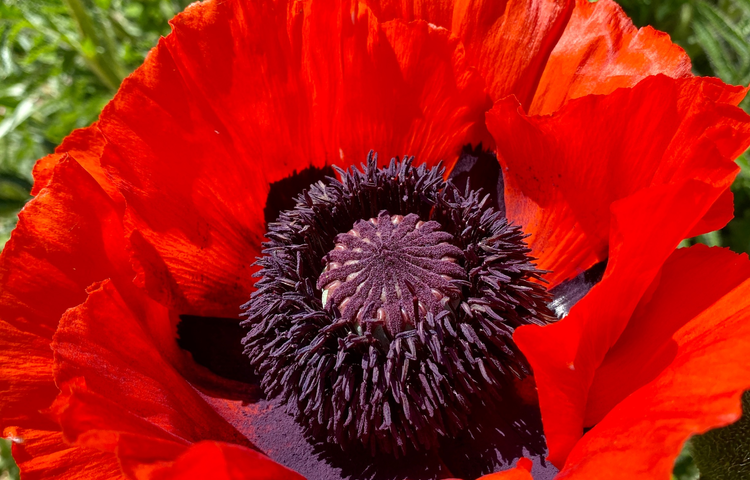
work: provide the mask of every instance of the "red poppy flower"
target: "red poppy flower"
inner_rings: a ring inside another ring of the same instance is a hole
[[[34,193],[0,259],[0,419],[24,478],[383,478],[629,478],[668,478],[673,460],[688,437],[739,418],[741,393],[750,386],[750,280],[750,261],[727,250],[700,246],[674,250],[682,239],[721,228],[732,216],[733,159],[750,145],[750,120],[737,106],[747,90],[691,75],[688,57],[659,31],[635,28],[613,1],[517,0],[505,2],[274,2],[229,0],[194,4],[172,21],[173,30],[124,83],[95,125],[75,132],[36,166]]]

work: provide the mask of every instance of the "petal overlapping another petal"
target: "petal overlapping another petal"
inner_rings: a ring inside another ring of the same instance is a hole
[[[58,430],[45,430],[11,427],[2,432],[5,437],[13,439],[12,452],[14,459],[20,467],[22,478],[26,480],[43,480],[53,478],[63,480],[125,480],[116,458],[110,454],[67,444],[63,439],[62,433]]]
[[[586,0],[576,0],[571,16],[562,35],[549,56],[530,104],[522,102],[526,110],[535,115],[546,115],[558,110],[569,100],[592,94],[608,94],[619,88],[632,87],[648,76],[661,74],[674,78],[691,77],[691,61],[682,48],[671,42],[669,36],[648,26],[638,29],[614,0],[600,0],[593,2]]]
[[[640,299],[648,295],[649,286],[658,275],[663,264],[682,238],[690,231],[701,216],[722,192],[723,188],[690,179],[680,183],[653,187],[616,202],[611,206],[613,216],[609,263],[603,279],[572,309],[567,317],[555,324],[544,327],[521,327],[516,331],[514,338],[534,369],[551,462],[561,467],[570,451],[583,435],[585,413],[589,390],[597,369],[626,327]]]
[[[741,416],[740,397],[750,386],[750,368],[745,360],[750,352],[750,308],[746,302],[750,291],[750,263],[746,255],[737,255],[727,250],[699,245],[672,254],[640,303],[623,333],[597,370],[588,395],[585,424],[594,427],[575,445],[558,478],[587,479],[591,478],[634,479],[668,478],[675,458],[688,437],[736,421]]]
[[[209,478],[219,480],[303,480],[302,476],[272,461],[258,452],[238,445],[215,442],[199,442],[190,448],[174,461],[172,465],[154,471],[149,478],[153,480],[192,480],[196,478]]]
[[[65,312],[51,345],[55,355],[55,381],[62,391],[50,410],[62,427],[66,439],[73,443],[114,453],[133,471],[142,469],[142,464],[173,460],[191,444],[203,440],[218,440],[253,447],[248,441],[224,420],[162,355],[149,332],[150,316],[168,316],[166,308],[145,298],[126,300],[109,280],[90,288],[87,300],[82,304]]]
[[[675,80],[661,75],[648,78],[631,89],[620,89],[607,96],[590,96],[572,101],[552,116],[526,116],[513,99],[499,101],[487,115],[488,127],[496,139],[498,155],[505,175],[506,211],[509,219],[523,226],[525,232],[530,234],[529,245],[541,268],[553,271],[547,278],[551,286],[580,273],[609,255],[610,206],[613,202],[653,186],[678,183],[690,178],[699,178],[726,191],[738,171],[733,159],[750,144],[750,117],[733,105],[744,95],[745,89],[726,85],[715,79],[692,78]],[[720,229],[732,217],[725,200],[706,218],[709,222],[699,228]]]
[[[64,159],[70,159],[78,163],[100,186],[111,198],[119,210],[124,209],[124,200],[101,164],[101,157],[106,141],[96,122],[88,127],[77,129],[67,136],[55,150],[55,152],[38,160],[33,169],[34,184],[30,195],[37,196],[50,182],[56,166]]]
[[[526,111],[536,115],[553,113],[569,100],[592,94],[608,94],[617,88],[631,87],[650,75],[662,74],[675,78],[690,77],[691,61],[681,48],[670,41],[669,36],[650,27],[637,28],[614,0],[511,0],[503,1],[439,0],[367,0],[380,20],[402,18],[407,20],[422,19],[451,30],[464,44],[471,63],[477,67],[484,78],[493,102],[511,95],[516,97]]]
[[[34,417],[48,427],[38,412],[50,404],[54,394],[49,344],[60,317],[65,310],[83,301],[86,296],[85,290],[92,282],[111,277],[127,281],[125,271],[129,268],[124,239],[115,206],[109,197],[86,171],[72,158],[64,158],[57,165],[48,186],[20,212],[19,224],[5,248],[0,259],[0,324],[3,331],[1,352],[5,359],[0,365],[3,381],[3,400],[0,409],[3,425],[13,425],[18,421],[33,421]]]
[[[463,145],[488,139],[482,117],[488,105],[480,76],[470,69],[460,43],[446,31],[421,22],[407,24],[399,20],[380,25],[367,7],[358,3],[299,2],[285,7],[283,3],[230,1],[195,4],[173,20],[174,31],[153,50],[142,67],[128,78],[98,123],[108,142],[101,159],[128,202],[127,222],[140,283],[157,299],[187,314],[234,317],[253,289],[252,264],[259,253],[265,229],[263,211],[270,184],[306,168],[335,164],[345,166],[363,161],[371,148],[379,151],[382,161],[405,154],[432,161],[455,161]]]
[[[368,0],[381,21],[399,17],[407,20],[422,19],[448,29],[462,41],[466,48],[468,58],[484,77],[490,97],[495,101],[513,94],[526,105],[530,104],[548,58],[560,37],[570,17],[574,3],[570,0],[518,0],[496,1],[446,0],[424,1],[415,0],[391,1]]]
[[[44,413],[58,392],[53,379],[53,357],[49,345],[63,311],[86,299],[86,288],[92,283],[105,278],[112,278],[121,285],[130,281],[128,258],[116,204],[81,164],[76,153],[66,152],[51,167],[52,174],[43,178],[44,186],[20,214],[18,225],[0,258],[0,375],[3,400],[0,404],[0,420],[5,434],[19,438],[14,445],[14,455],[25,478],[87,478],[88,472],[96,472],[93,478],[107,478],[98,475],[111,470],[116,463],[97,454],[63,444],[58,425]]]

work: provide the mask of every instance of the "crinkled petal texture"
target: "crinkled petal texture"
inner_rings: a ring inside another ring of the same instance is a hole
[[[115,457],[110,454],[76,446],[72,446],[63,440],[62,432],[10,427],[3,432],[4,436],[16,439],[12,446],[12,454],[21,471],[21,477],[25,480],[47,480],[52,479],[69,480],[92,479],[111,479],[124,480],[120,467]]]
[[[282,2],[245,2],[239,1],[196,3],[173,21],[174,32],[152,51],[145,64],[129,78],[94,126],[73,133],[58,150],[37,164],[34,194],[0,260],[1,419],[4,433],[25,438],[14,446],[24,477],[105,478],[119,476],[120,466],[129,477],[179,476],[203,454],[259,465],[238,479],[279,472],[201,398],[183,378],[186,373],[203,373],[175,343],[177,315],[190,313],[235,317],[252,290],[251,265],[259,252],[264,229],[263,210],[270,184],[308,167],[335,164],[344,166],[364,160],[370,148],[380,151],[382,161],[405,154],[452,163],[464,145],[488,140],[483,113],[490,107],[480,75],[469,66],[461,43],[447,31],[421,22],[378,22],[366,6],[356,3],[307,2],[287,6]],[[215,441],[192,451],[190,445],[201,440]],[[54,335],[55,358],[49,347]]]
[[[535,0],[428,2],[292,2],[219,0],[192,5],[172,22],[174,32],[160,42],[91,127],[76,132],[35,168],[35,198],[26,208],[0,260],[0,418],[4,434],[25,439],[13,448],[25,478],[267,478],[296,479],[300,476],[263,456],[186,379],[210,377],[175,345],[179,314],[235,318],[252,291],[252,266],[265,230],[264,208],[271,185],[305,168],[360,163],[371,148],[380,153],[381,162],[405,154],[433,163],[444,159],[449,168],[465,144],[496,143],[507,176],[509,215],[532,233],[531,244],[543,267],[555,269],[553,285],[608,256],[610,265],[604,280],[563,321],[553,327],[521,329],[517,335],[535,370],[552,454],[566,475],[605,467],[591,462],[600,457],[613,463],[618,451],[604,448],[608,434],[626,444],[630,425],[642,438],[652,418],[666,456],[690,433],[728,422],[738,414],[737,393],[745,371],[728,372],[713,390],[699,391],[693,370],[704,371],[744,349],[739,289],[743,270],[738,266],[688,309],[652,337],[641,332],[655,322],[647,309],[668,309],[681,290],[662,290],[658,279],[681,279],[681,268],[695,268],[693,255],[731,263],[728,254],[699,250],[670,255],[681,238],[725,224],[732,203],[726,189],[735,171],[729,159],[746,146],[746,120],[734,106],[744,92],[709,80],[671,79],[690,76],[685,53],[652,29],[635,29],[613,2]],[[672,418],[663,413],[679,392],[676,384],[689,384],[696,399]],[[530,463],[521,459],[516,468],[487,478],[528,479]],[[632,445],[645,466],[663,461],[643,445]],[[653,355],[633,364],[621,360],[642,351]],[[606,97],[575,98],[592,93],[612,93]],[[582,427],[597,425],[581,440]]]
[[[710,186],[717,195],[706,197],[694,220],[704,218],[705,222],[692,224],[683,234],[692,235],[720,228],[732,217],[731,203],[724,197],[737,171],[733,159],[749,145],[750,120],[746,114],[734,106],[744,97],[745,89],[726,85],[714,79],[694,78],[676,80],[658,74],[629,89],[621,89],[605,96],[591,96],[571,101],[552,116],[527,116],[514,99],[499,100],[487,116],[487,124],[497,143],[497,152],[503,167],[506,192],[505,199],[508,218],[521,225],[530,236],[528,241],[540,268],[551,271],[547,278],[552,287],[612,255],[610,205],[641,191],[660,186],[685,184],[695,178]],[[664,214],[668,215],[670,206],[664,204]],[[717,207],[709,210],[719,200]]]
[[[265,230],[263,211],[270,184],[306,168],[335,164],[342,166],[363,162],[371,148],[378,152],[382,163],[394,156],[414,155],[421,160],[455,162],[462,146],[487,139],[483,112],[489,107],[481,77],[470,67],[461,44],[446,31],[422,22],[406,23],[400,20],[380,24],[368,8],[356,2],[311,2],[289,5],[289,16],[282,2],[246,2],[236,0],[195,5],[172,21],[173,33],[158,44],[141,67],[124,82],[117,96],[105,109],[98,124],[108,142],[101,159],[127,201],[126,221],[140,282],[156,298],[186,314],[235,317],[251,293],[253,267]]]
[[[746,301],[750,292],[750,263],[746,255],[739,256],[727,250],[700,246],[678,250],[670,256],[639,302],[627,326],[595,372],[583,412],[576,412],[572,422],[594,427],[575,443],[557,479],[587,479],[591,478],[636,479],[668,478],[681,447],[690,436],[737,420],[741,414],[740,398],[744,390],[750,388],[750,368],[746,361],[750,348],[750,307]],[[563,321],[555,334],[566,343],[575,334],[571,328],[574,324]],[[554,400],[559,405],[572,399],[559,393]],[[549,360],[537,355],[534,364],[541,365]],[[580,363],[572,363],[576,370],[586,367],[582,358]],[[553,457],[561,459],[558,440]]]
[[[671,43],[668,35],[648,27],[637,29],[614,0],[503,0],[367,0],[381,20],[390,18],[423,19],[450,30],[464,42],[470,62],[477,67],[485,79],[490,97],[496,101],[513,94],[527,111],[534,114],[553,113],[569,100],[591,94],[606,94],[623,87],[631,87],[649,75],[662,74],[675,78],[690,77],[690,60],[680,47]]]
[[[188,468],[205,469],[214,461],[217,478],[247,479],[254,478],[300,478],[296,474],[276,464],[257,452],[249,441],[227,423],[159,352],[148,332],[149,317],[169,315],[164,307],[144,299],[137,301],[123,297],[113,282],[107,280],[90,287],[88,299],[81,305],[67,311],[61,320],[52,345],[55,356],[55,380],[62,392],[50,408],[50,413],[61,425],[65,439],[74,444],[116,454],[124,472],[132,478],[183,478]]]
[[[582,435],[591,385],[600,365],[629,323],[639,301],[645,297],[664,263],[681,239],[723,226],[732,216],[727,190],[738,169],[731,160],[748,146],[748,117],[734,106],[744,94],[744,89],[732,88],[711,79],[674,79],[657,75],[643,81],[631,89],[623,89],[606,96],[591,96],[571,101],[553,115],[529,117],[511,100],[497,102],[488,116],[488,126],[495,137],[506,177],[506,205],[509,218],[523,225],[540,266],[554,271],[549,277],[552,286],[607,258],[608,266],[603,279],[562,321],[547,327],[521,327],[514,337],[534,369],[551,460],[560,467]]]
[[[102,278],[111,278],[114,283],[125,285],[131,283],[122,227],[115,203],[84,168],[74,153],[65,153],[53,168],[46,187],[21,212],[18,225],[0,258],[0,363],[1,389],[0,418],[5,434],[25,439],[22,443],[14,443],[14,454],[25,478],[83,478],[90,473],[107,479],[103,472],[111,472],[113,476],[120,470],[114,457],[92,454],[64,444],[57,424],[41,411],[48,408],[58,391],[53,382],[53,358],[49,346],[61,315],[67,309],[85,300],[87,286]]]

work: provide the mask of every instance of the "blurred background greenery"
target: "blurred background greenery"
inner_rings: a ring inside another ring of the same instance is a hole
[[[70,131],[91,124],[115,92],[122,79],[142,62],[149,49],[155,45],[159,37],[169,32],[168,20],[190,3],[186,0],[0,0],[0,249],[16,223],[17,213],[29,199],[32,182],[31,170],[35,161],[53,150]],[[690,55],[696,75],[719,77],[729,84],[750,84],[750,0],[619,0],[637,26],[651,25],[670,34]],[[735,218],[725,229],[685,241],[685,245],[699,242],[730,247],[737,252],[750,252],[750,167],[746,153],[738,160],[743,170],[733,186],[735,197]],[[714,459],[716,450],[709,439],[689,443],[675,464],[675,480],[694,480],[700,476],[693,452],[709,451]],[[0,480],[17,479],[18,471],[9,454],[9,442],[0,439]],[[703,458],[697,462],[704,471],[703,480],[750,478],[750,470],[736,470],[728,476],[714,470],[709,475]],[[744,448],[732,462],[749,465],[748,450]],[[750,97],[741,106],[747,110],[750,106]],[[749,432],[746,423],[738,431]]]
[[[170,33],[168,20],[191,2],[185,0],[0,0],[0,246],[4,244],[15,224],[17,212],[28,199],[32,183],[31,170],[36,159],[50,153],[72,129],[86,126],[95,121],[104,105],[111,99],[123,78],[139,65],[160,36]]]

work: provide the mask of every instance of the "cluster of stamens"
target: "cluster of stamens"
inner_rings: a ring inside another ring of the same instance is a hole
[[[244,350],[262,379],[261,385],[268,397],[279,397],[296,420],[317,440],[337,444],[346,449],[364,447],[372,453],[406,454],[409,450],[434,450],[442,438],[456,435],[468,427],[473,411],[491,406],[513,393],[513,380],[530,374],[527,363],[511,339],[515,328],[528,323],[545,324],[553,318],[546,307],[548,295],[523,243],[524,233],[487,205],[487,197],[476,191],[461,192],[443,177],[442,168],[411,167],[411,158],[379,169],[373,155],[362,169],[338,170],[340,178],[314,184],[298,198],[296,208],[281,212],[277,222],[270,224],[255,291],[246,307]]]

